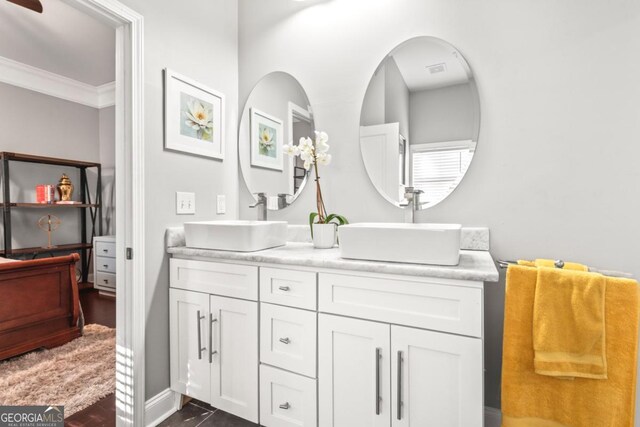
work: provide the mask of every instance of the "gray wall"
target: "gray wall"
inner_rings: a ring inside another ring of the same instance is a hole
[[[640,2],[526,1],[510,2],[490,0],[484,2],[423,0],[370,0],[364,8],[361,2],[338,1],[240,0],[240,99],[244,101],[253,85],[267,72],[283,69],[296,76],[306,90],[314,110],[317,127],[329,133],[334,161],[323,172],[323,192],[329,210],[343,213],[352,221],[404,221],[403,212],[385,202],[368,181],[360,156],[358,139],[361,104],[370,78],[382,58],[399,43],[413,36],[428,35],[445,39],[459,49],[473,69],[479,91],[482,116],[478,148],[471,167],[458,189],[443,203],[418,215],[419,221],[488,226],[492,232],[492,256],[505,259],[545,257],[580,261],[594,266],[629,271],[640,277],[637,243],[640,232],[640,185],[640,143],[640,85],[636,82],[640,71]],[[486,285],[486,404],[499,407],[504,283]],[[295,205],[270,217],[303,224],[313,207],[313,188],[309,185]]]
[[[85,106],[0,82],[0,150],[20,153],[100,162],[99,133],[99,113],[97,109]],[[26,210],[14,210],[12,217],[12,244],[14,248],[47,245],[47,234],[38,229],[37,222],[40,217],[49,213],[56,215],[62,220],[62,224],[53,236],[53,244],[77,243],[80,235],[79,211],[71,209],[48,209]],[[12,202],[35,202],[35,185],[40,184],[57,184],[63,172],[68,174],[75,186],[73,198],[78,201],[80,182],[79,174],[75,168],[61,167],[14,162],[10,164]]]
[[[474,100],[476,95],[471,92],[476,89],[470,82],[436,89],[413,92],[410,96],[410,126],[412,138],[409,143],[416,144],[462,140],[475,140],[477,117],[476,104]]]
[[[100,161],[102,165],[103,211],[103,234],[108,235],[114,235],[116,231],[115,226],[115,201],[116,197],[115,192],[115,106],[99,109],[99,143]]]
[[[164,235],[166,227],[180,225],[185,221],[192,220],[235,218],[237,214],[238,175],[237,166],[237,90],[238,86],[237,39],[237,2],[227,0],[196,0],[186,6],[184,2],[169,0],[154,1],[142,0],[121,0],[125,4],[144,16],[145,40],[145,139],[146,221],[146,283],[132,286],[146,286],[147,319],[146,338],[146,397],[150,398],[168,387],[169,383],[168,257],[164,247]],[[192,78],[226,95],[225,148],[225,160],[221,161],[163,150],[163,72],[165,67]],[[189,216],[175,215],[175,191],[195,192],[197,213]],[[227,194],[227,215],[218,216],[215,212],[216,194]]]

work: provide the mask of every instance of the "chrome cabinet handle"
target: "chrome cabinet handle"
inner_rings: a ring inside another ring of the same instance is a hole
[[[401,421],[402,415],[402,358],[402,351],[398,351],[397,354],[397,412],[397,419]]]
[[[291,342],[289,338],[287,337],[283,338],[280,338],[279,341],[285,344],[289,344]]]
[[[209,316],[210,321],[209,334],[209,350],[210,348],[209,357],[209,363],[211,364],[213,360],[213,355],[218,354],[216,353],[218,352],[213,350],[213,333],[214,323],[217,322],[217,319],[213,317],[213,313],[210,313],[210,318]]]
[[[380,382],[380,361],[382,357],[380,348],[376,348],[375,355],[375,401],[376,415],[380,415],[380,406],[382,398],[381,399],[380,392],[381,385]]]
[[[197,342],[198,346],[198,359],[201,360],[202,358],[202,351],[206,350],[206,348],[202,348],[201,345],[201,320],[205,318],[205,316],[201,316],[201,312],[199,309],[197,312],[197,332],[198,338]]]
[[[285,402],[284,404],[280,404],[279,407],[281,409],[287,410],[291,407],[290,406],[289,402]]]
[[[290,287],[288,286],[279,286],[279,290],[287,292],[290,291]]]

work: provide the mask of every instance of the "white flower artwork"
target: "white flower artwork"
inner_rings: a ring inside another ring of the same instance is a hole
[[[225,99],[224,95],[186,77],[165,68],[165,148],[169,149],[223,160],[224,154],[224,113]]]
[[[251,151],[251,166],[283,171],[283,121],[255,108],[251,108],[251,135],[250,139]]]

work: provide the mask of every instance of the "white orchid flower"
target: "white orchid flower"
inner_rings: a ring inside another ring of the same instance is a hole
[[[324,140],[320,139],[316,141],[316,146],[315,148],[317,153],[324,153],[328,152],[330,147]]]
[[[317,163],[324,166],[329,164],[331,161],[331,154],[323,153],[318,153],[317,156]]]
[[[311,149],[306,148],[301,150],[300,149],[299,154],[301,159],[306,162],[307,161],[313,162],[313,153]]]
[[[316,144],[321,143],[327,143],[329,139],[328,135],[326,132],[318,131],[314,131],[316,136]]]
[[[311,167],[313,163],[311,163],[313,162],[309,160],[304,162],[304,166],[305,170],[307,170],[308,171]]]
[[[283,147],[283,151],[288,155],[292,157],[297,156],[301,153],[298,146],[290,144],[285,144]]]
[[[313,141],[309,138],[308,137],[306,138],[302,137],[304,138],[300,138],[299,147],[301,151],[309,149],[313,150]]]

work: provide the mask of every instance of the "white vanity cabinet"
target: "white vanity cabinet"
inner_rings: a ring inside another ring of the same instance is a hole
[[[214,292],[224,295],[257,295],[257,267],[188,260],[171,259],[170,315],[171,381],[172,390],[208,403],[215,407],[254,422],[258,422],[258,302],[210,294]],[[250,282],[254,282],[255,292],[250,291]]]
[[[345,259],[341,268],[309,264],[303,267],[268,261],[261,255],[199,251],[186,248],[171,248],[171,387],[175,391],[210,403],[216,407],[267,427],[483,427],[483,277],[495,281],[497,273],[489,255],[472,254],[467,270],[441,278],[415,273],[421,266],[406,266],[403,274],[388,272],[399,267],[392,265],[384,273],[349,270],[350,262]]]

